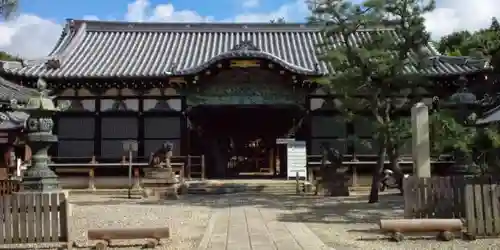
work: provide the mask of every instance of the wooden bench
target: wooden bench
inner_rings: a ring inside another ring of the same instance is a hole
[[[107,248],[110,244],[112,240],[118,239],[122,240],[139,239],[151,239],[146,245],[147,248],[153,248],[159,245],[162,238],[170,238],[170,230],[166,227],[160,228],[132,228],[124,229],[120,228],[112,229],[92,229],[88,230],[88,240],[99,240],[95,247],[98,250],[103,250]]]
[[[463,232],[464,227],[463,222],[459,219],[384,219],[379,221],[379,226],[382,232],[388,232],[392,235],[390,239],[397,242],[402,241],[404,237],[403,233],[415,233],[438,232],[437,239],[444,241],[451,241],[454,237],[453,232]]]

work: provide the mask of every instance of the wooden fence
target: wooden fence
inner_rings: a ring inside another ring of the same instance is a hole
[[[3,197],[7,195],[11,195],[12,193],[17,192],[20,190],[20,181],[18,180],[0,180],[0,197]]]
[[[456,218],[465,220],[468,233],[475,236],[500,236],[500,179],[489,176],[450,176],[448,177],[440,177],[422,178],[410,177],[404,180],[405,218]]]
[[[127,169],[128,165],[127,157],[122,157],[121,162],[109,162],[104,159],[100,162],[95,156],[91,156],[89,161],[76,162],[73,160],[58,158],[52,158],[52,162],[48,165],[57,173],[92,173],[92,177],[98,177],[99,170],[106,169]],[[171,161],[173,166],[183,166],[183,176],[189,180],[195,177],[197,177],[203,180],[206,178],[206,172],[205,159],[204,155],[198,156],[188,155],[186,156],[173,156]],[[133,162],[131,167],[140,171],[145,168],[149,168],[149,163],[145,162]],[[90,158],[84,158],[88,160]]]
[[[465,189],[466,209],[466,220],[468,231],[470,234],[478,236],[500,236],[500,201],[499,203],[500,195],[500,180],[489,177],[485,178],[475,178],[468,181]]]
[[[31,243],[36,243],[59,242],[67,244],[67,249],[71,249],[73,244],[70,239],[68,218],[70,213],[69,205],[65,193],[34,193],[19,193],[2,197],[0,199],[0,244]]]

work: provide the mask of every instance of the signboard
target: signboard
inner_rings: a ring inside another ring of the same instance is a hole
[[[276,144],[286,144],[294,142],[296,140],[293,138],[277,138],[276,140]]]
[[[287,143],[287,178],[295,178],[297,174],[301,178],[307,178],[307,171],[306,166],[307,162],[306,141],[292,141]]]

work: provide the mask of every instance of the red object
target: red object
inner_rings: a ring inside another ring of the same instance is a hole
[[[135,177],[139,177],[139,170],[140,169],[136,168],[134,170],[134,175]]]

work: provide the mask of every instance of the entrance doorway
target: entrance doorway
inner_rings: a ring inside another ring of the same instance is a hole
[[[188,114],[190,125],[190,148],[193,153],[205,155],[207,170],[207,177],[212,178],[268,178],[286,175],[286,171],[283,167],[285,161],[276,143],[276,139],[291,136],[300,136],[303,118],[306,114],[302,109],[294,105],[275,106],[271,105],[224,105],[218,106],[212,105],[202,106],[193,107]]]

